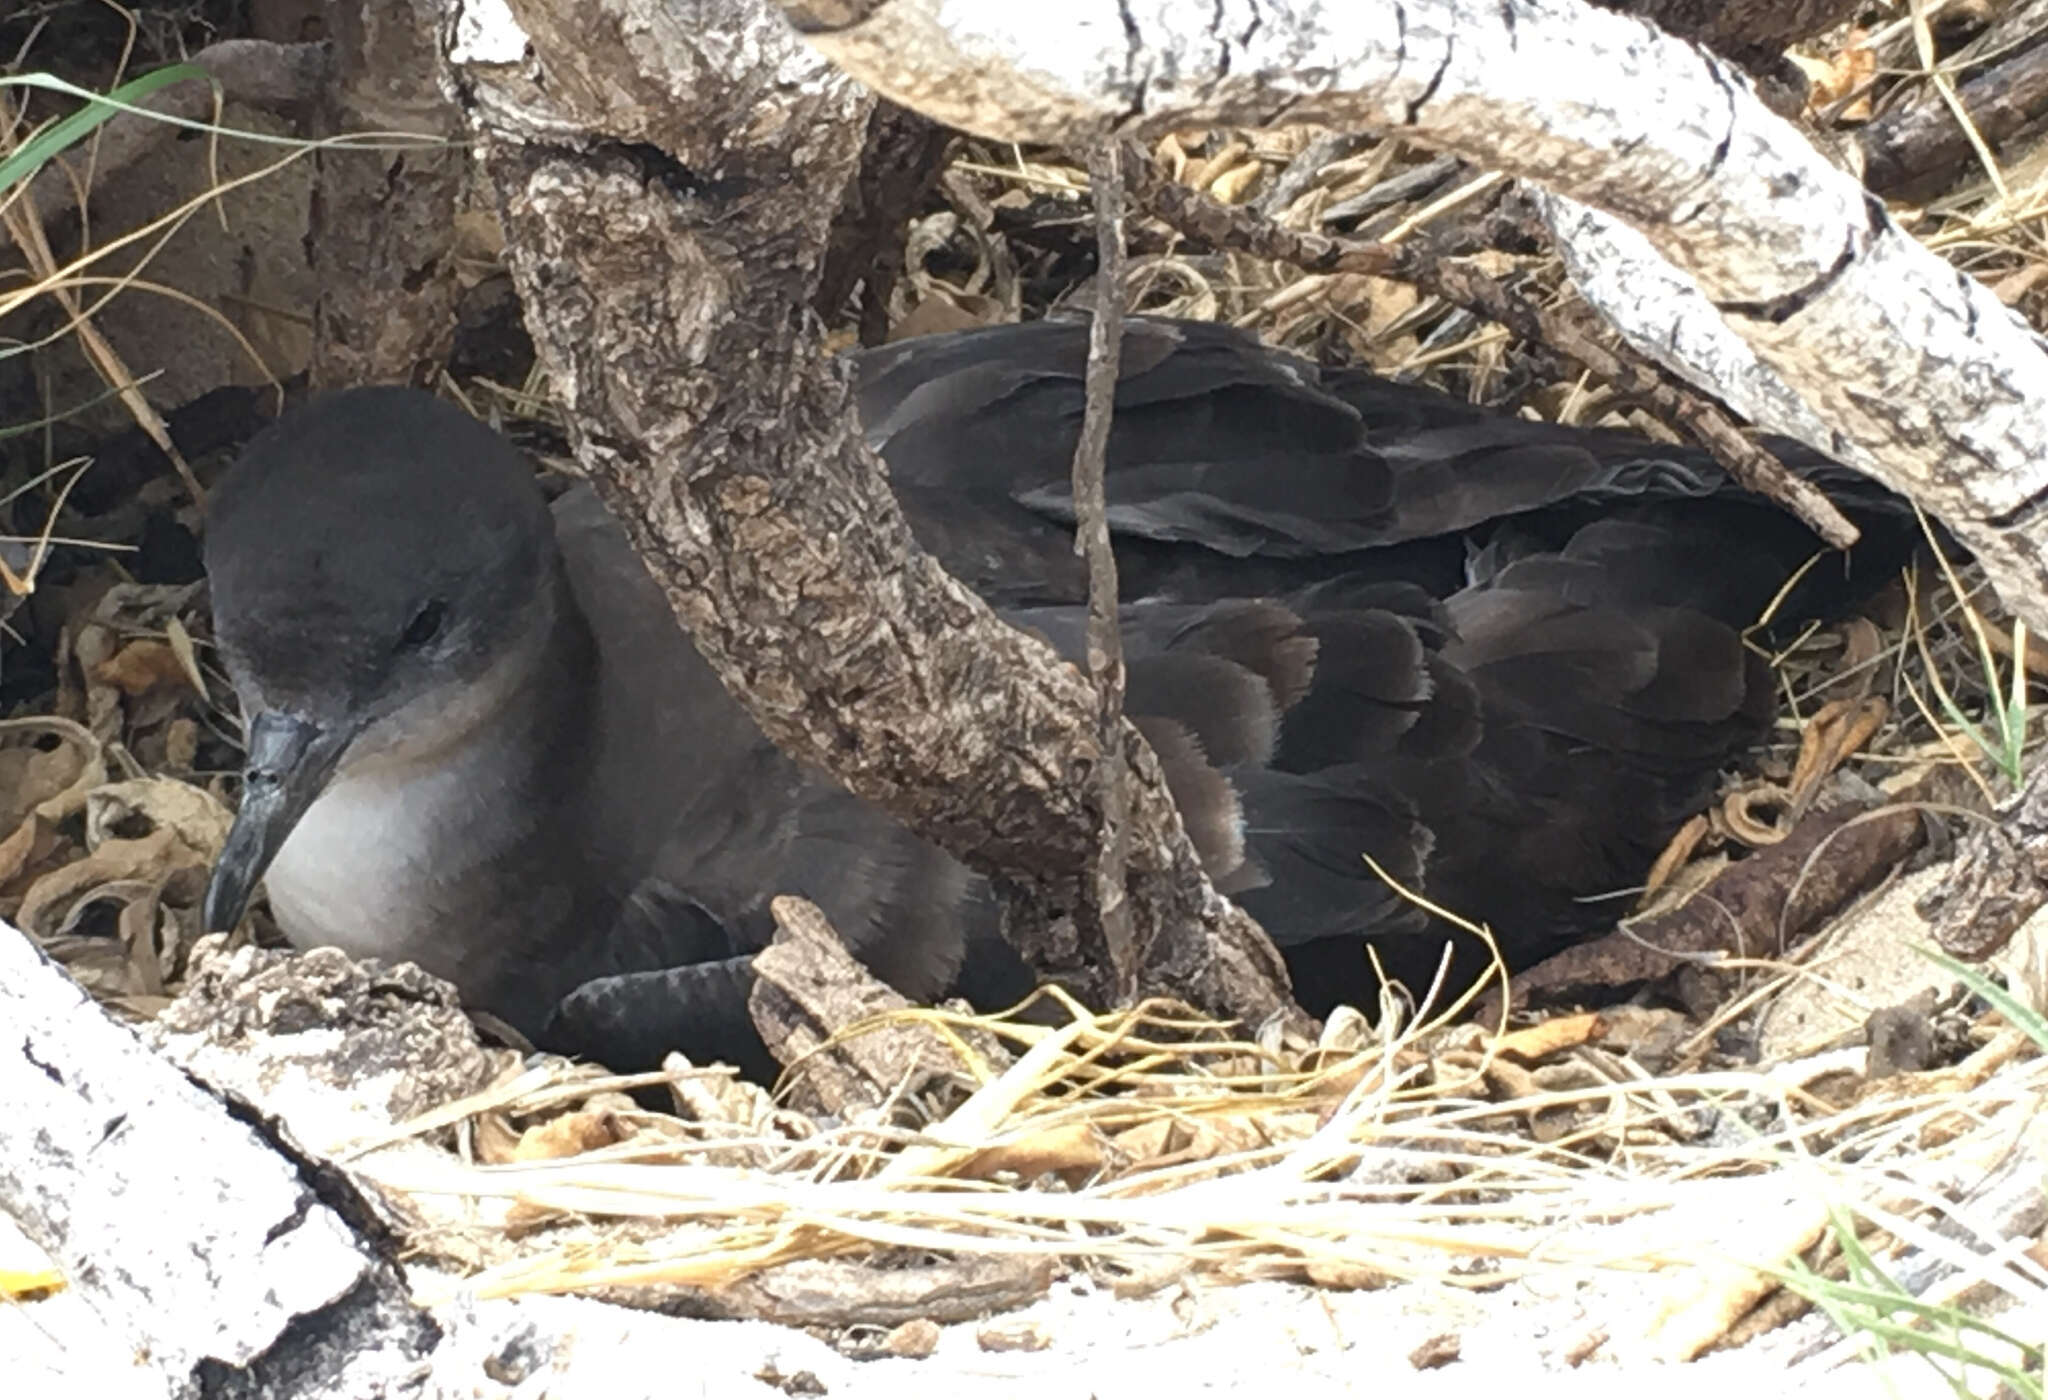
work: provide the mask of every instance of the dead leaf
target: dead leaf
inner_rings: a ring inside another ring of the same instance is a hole
[[[1182,1165],[1265,1148],[1277,1140],[1302,1140],[1317,1127],[1315,1114],[1306,1112],[1279,1115],[1263,1121],[1236,1117],[1161,1117],[1144,1122],[1115,1136],[1111,1141],[1116,1151],[1128,1160],[1132,1171]],[[1175,1181],[1182,1184],[1194,1177],[1176,1173]]]
[[[1190,159],[1178,133],[1168,132],[1160,138],[1154,149],[1154,160],[1164,171],[1170,180],[1182,181]]]
[[[1828,1228],[1827,1206],[1817,1195],[1779,1196],[1783,1185],[1762,1178],[1730,1188],[1720,1200],[1709,1197],[1692,1200],[1643,1227],[1662,1247],[1659,1253],[1695,1261],[1692,1268],[1667,1271],[1644,1282],[1654,1302],[1654,1316],[1644,1340],[1651,1354],[1665,1360],[1692,1360],[1721,1338],[1741,1317],[1778,1286],[1776,1280],[1744,1259],[1773,1261],[1797,1257]],[[1728,1241],[1741,1241],[1740,1259],[1728,1247]]]
[[[1031,1320],[1012,1322],[990,1323],[977,1330],[977,1344],[985,1352],[1036,1352],[1046,1350],[1052,1343],[1053,1337],[1043,1323]]]
[[[494,1111],[477,1115],[472,1120],[472,1149],[477,1160],[487,1165],[502,1165],[516,1160],[522,1138],[503,1113]]]
[[[167,768],[189,771],[196,765],[201,730],[197,722],[187,716],[178,716],[166,728],[164,739],[164,761]]]
[[[1671,1008],[1623,1004],[1603,1009],[1601,1016],[1603,1024],[1597,1039],[1598,1045],[1612,1053],[1624,1054],[1654,1073],[1662,1072],[1675,1060],[1679,1049],[1696,1027],[1684,1014]]]
[[[37,843],[42,827],[40,819],[31,812],[4,840],[0,840],[0,887],[8,884],[20,875]]]
[[[1309,1281],[1321,1287],[1345,1290],[1369,1290],[1381,1288],[1389,1282],[1388,1275],[1378,1269],[1362,1264],[1344,1260],[1310,1259],[1303,1269]]]
[[[1644,888],[1636,903],[1639,911],[1649,908],[1660,891],[1687,862],[1710,832],[1711,826],[1705,814],[1695,814],[1672,838],[1657,858],[1643,882]]]
[[[951,1174],[966,1179],[986,1179],[1006,1172],[1026,1181],[1048,1174],[1078,1170],[1093,1171],[1102,1167],[1106,1143],[1100,1132],[1084,1122],[1058,1125],[1020,1141],[1001,1144],[974,1154],[952,1170]]]
[[[87,729],[71,721],[53,716],[40,716],[0,722],[0,733],[27,736],[55,736],[60,742],[55,748],[39,748],[31,741],[0,746],[0,823],[10,831],[31,812],[51,823],[59,823],[83,807],[87,793],[107,780],[101,744]]]
[[[158,888],[145,885],[139,888],[122,910],[118,922],[119,935],[139,996],[161,996],[165,994],[167,977],[163,959],[159,955],[157,935],[161,905]]]
[[[1605,1025],[1601,1013],[1587,1012],[1574,1015],[1561,1016],[1500,1036],[1493,1044],[1499,1054],[1511,1055],[1526,1062],[1534,1063],[1564,1050],[1595,1041],[1605,1034]]]
[[[513,1161],[551,1160],[571,1157],[617,1144],[629,1135],[613,1112],[584,1110],[564,1114],[527,1129],[520,1137],[513,1151]]]
[[[1807,101],[1807,114],[1817,117],[1870,81],[1877,72],[1877,53],[1867,42],[1868,32],[1860,28],[1852,28],[1845,33],[1845,46],[1833,55],[1817,56],[1793,51],[1786,55],[1806,76],[1810,85]],[[1873,111],[1870,94],[1866,92],[1835,115],[1839,121],[1860,122],[1869,120]]]
[[[904,1322],[893,1328],[880,1342],[879,1350],[888,1355],[915,1359],[929,1357],[935,1352],[941,1338],[941,1331],[937,1323],[928,1318],[916,1318]]]
[[[1241,139],[1230,139],[1211,157],[1191,161],[1179,178],[1186,184],[1195,190],[1213,193],[1212,187],[1218,179],[1232,172],[1249,153],[1250,144]]]
[[[129,698],[137,698],[159,688],[191,688],[191,679],[185,661],[169,643],[151,638],[142,638],[128,643],[92,669],[90,674],[94,680],[114,687]]]
[[[173,614],[165,622],[166,639],[184,670],[192,692],[203,697],[206,693],[206,683],[199,665],[194,644],[182,619]]]
[[[966,293],[945,293],[935,289],[924,298],[889,331],[887,339],[890,343],[925,335],[982,328],[1000,319],[1003,308],[990,297]]]
[[[1255,159],[1248,159],[1214,177],[1208,192],[1219,201],[1230,204],[1244,203],[1265,172],[1265,164]]]
[[[110,626],[89,621],[78,629],[72,649],[84,686],[83,705],[85,726],[101,742],[118,741],[122,731],[121,692],[109,682],[100,678],[100,670],[118,650],[118,639]]]
[[[233,814],[207,790],[174,778],[146,777],[99,786],[90,793],[86,802],[88,844],[95,845],[140,826],[169,830],[178,842],[194,854],[197,864],[212,865],[232,824]]]
[[[1430,1337],[1411,1351],[1408,1357],[1409,1365],[1418,1370],[1429,1370],[1443,1367],[1459,1360],[1462,1354],[1462,1340],[1459,1333],[1447,1332]]]
[[[80,898],[105,885],[136,880],[157,888],[182,871],[210,866],[218,854],[233,818],[223,806],[206,791],[174,779],[157,777],[100,785],[86,797],[88,854],[39,878],[30,886],[16,915],[18,924],[32,932],[47,935],[53,932],[51,915],[61,908],[68,912]]]

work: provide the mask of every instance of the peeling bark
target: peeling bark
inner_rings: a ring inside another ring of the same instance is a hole
[[[797,1104],[806,1111],[842,1117],[888,1104],[894,1096],[961,1068],[943,1038],[929,1028],[908,1024],[876,1028],[834,1044],[833,1039],[854,1025],[909,1006],[909,1001],[879,981],[849,953],[818,907],[789,895],[772,902],[778,928],[774,942],[754,958],[755,983],[750,999],[750,1013],[775,1059],[790,1070]]]
[[[1920,901],[1917,911],[1933,925],[1935,941],[1946,951],[1963,960],[1982,961],[2000,952],[2015,934],[2048,900],[2048,769],[2038,769],[2024,789],[1997,809],[1995,824],[1972,829],[1961,842],[1947,879]]]
[[[701,652],[773,740],[1020,894],[1025,916],[1007,922],[1028,961],[1100,1005],[1115,999],[1101,930],[1080,921],[1099,832],[1086,778],[1100,760],[1092,688],[1042,645],[1004,625],[915,545],[877,464],[856,430],[846,371],[824,353],[813,305],[833,215],[856,166],[870,99],[801,44],[773,12],[748,0],[611,0],[586,6],[518,0],[509,7],[528,43],[474,42],[450,51],[508,234],[508,256],[540,351],[567,406],[580,461],[651,567]],[[1120,732],[1130,773],[1130,896],[1141,991],[1170,991],[1210,1010],[1255,1021],[1288,1007],[1284,965],[1255,925],[1209,887],[1149,751],[1128,724]]]
[[[736,1315],[808,1327],[889,1327],[924,1318],[937,1322],[963,1322],[1026,1306],[1049,1291],[1055,1271],[1049,1260],[995,1256],[877,1270],[858,1263],[829,1260],[804,1261],[761,1271],[739,1279],[717,1293],[716,1302]]]

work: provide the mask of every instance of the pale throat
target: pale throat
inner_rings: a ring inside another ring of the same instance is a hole
[[[547,796],[560,785],[548,772],[557,752],[546,735],[560,686],[575,681],[555,616],[545,616],[481,676],[464,685],[422,695],[367,729],[281,848],[265,877],[269,900],[281,930],[295,946],[336,946],[357,957],[413,961],[445,977],[455,970],[438,966],[440,950],[461,946],[463,926],[502,913],[495,872],[521,869],[524,859],[546,860],[544,831],[556,814]]]

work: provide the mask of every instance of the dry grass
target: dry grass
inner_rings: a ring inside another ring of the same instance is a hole
[[[463,1285],[487,1294],[684,1287],[714,1291],[779,1264],[848,1257],[1049,1257],[1139,1289],[1184,1276],[1220,1281],[1281,1277],[1352,1287],[1404,1280],[1481,1289],[1538,1272],[1554,1278],[1612,1269],[1640,1270],[1671,1303],[1661,1323],[1672,1349],[1689,1354],[1715,1341],[1771,1287],[1770,1269],[1824,1242],[1837,1215],[1935,1262],[1951,1291],[2039,1308],[2048,1273],[2003,1243],[1994,1203],[1966,1199],[2005,1162],[2041,1162],[2029,1125],[2048,1090],[2048,1066],[2022,1034],[1985,1022],[1975,1052],[1953,1068],[1842,1093],[1859,1052],[1834,1051],[1779,1065],[1655,1077],[1641,1072],[1534,1091],[1509,1038],[1434,1023],[1383,1040],[1358,1020],[1342,1020],[1314,1047],[1235,1043],[1224,1029],[1155,1004],[1104,1018],[1081,1014],[1055,1030],[987,1017],[958,1023],[1024,1048],[1018,1061],[913,1129],[897,1113],[868,1122],[791,1126],[764,1109],[752,1125],[630,1113],[611,1145],[562,1158],[516,1161],[367,1151],[357,1165],[371,1182],[419,1202],[449,1198],[509,1205],[457,1247],[445,1222],[420,1238],[425,1251],[483,1265]],[[567,1092],[584,1101],[636,1081],[595,1082],[568,1068],[534,1074],[412,1126],[423,1132],[467,1123],[471,1144],[494,1135],[481,1124]],[[1542,1057],[1535,1074],[1593,1048],[1590,1038]]]

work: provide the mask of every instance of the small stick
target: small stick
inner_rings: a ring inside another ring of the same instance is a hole
[[[1106,515],[1105,464],[1119,370],[1123,325],[1122,290],[1125,259],[1122,154],[1117,141],[1104,141],[1089,158],[1099,261],[1085,381],[1085,411],[1071,471],[1076,518],[1075,550],[1086,562],[1088,578],[1087,666],[1097,694],[1097,734],[1101,758],[1092,779],[1103,843],[1092,872],[1091,902],[1102,929],[1118,994],[1125,999],[1136,994],[1138,964],[1126,894],[1128,832],[1123,710],[1125,672],[1118,614],[1118,579]]]

